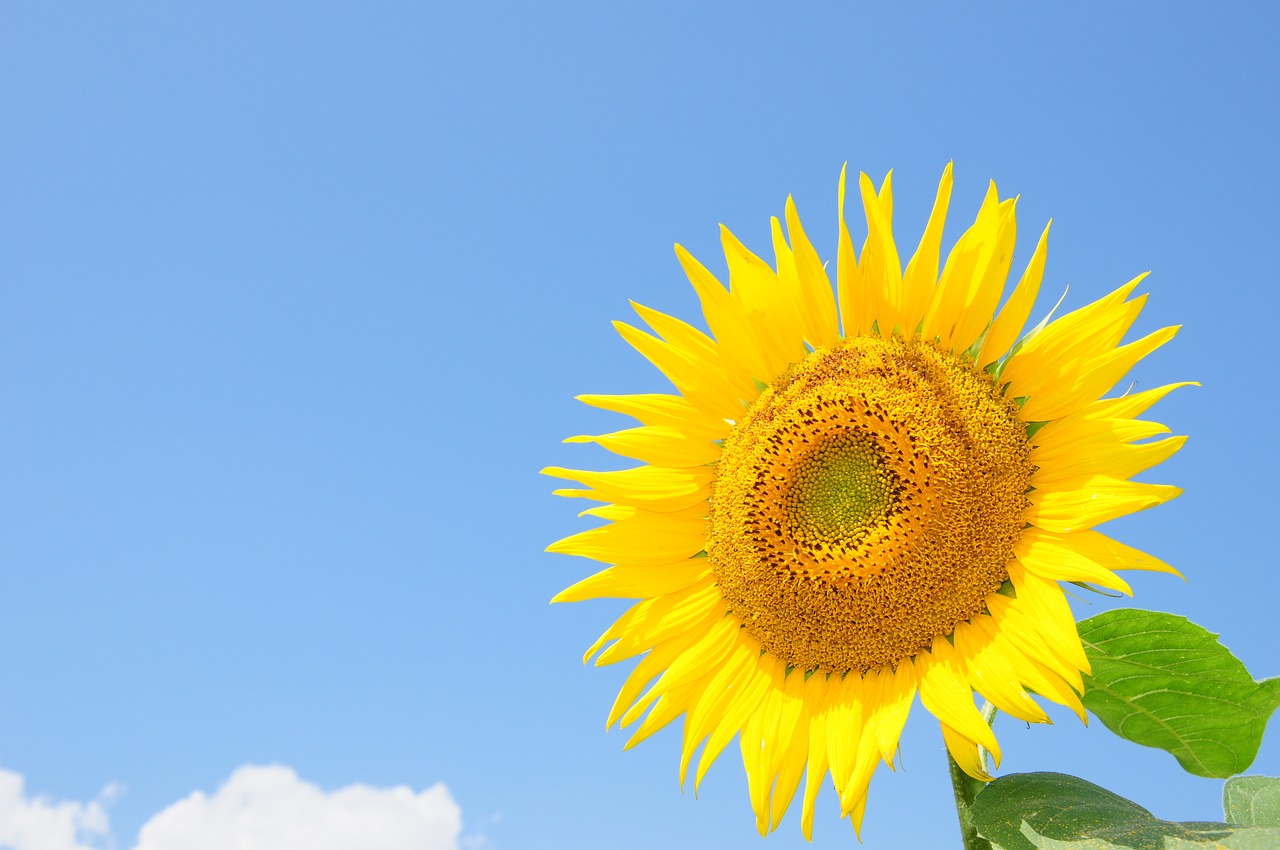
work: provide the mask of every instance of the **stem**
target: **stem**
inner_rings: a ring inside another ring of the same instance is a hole
[[[972,822],[972,806],[979,792],[985,787],[986,783],[971,777],[963,771],[947,751],[947,758],[961,831],[965,850],[993,850],[991,843],[979,835]],[[986,702],[982,710],[983,719],[990,725],[994,720],[998,710],[992,705]],[[988,755],[984,748],[979,747],[980,757],[984,766],[988,765]]]
[[[972,823],[971,807],[978,793],[987,784],[968,776],[948,753],[948,761],[962,837],[965,850],[992,850],[992,845],[979,835]]]

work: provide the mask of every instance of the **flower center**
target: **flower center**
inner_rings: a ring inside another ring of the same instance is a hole
[[[784,374],[754,402],[726,440],[717,469],[709,520],[708,557],[730,610],[770,653],[803,670],[864,672],[909,657],[984,609],[986,597],[1008,578],[1006,567],[1023,526],[1031,473],[1028,440],[1015,403],[1002,397],[989,376],[975,369],[971,361],[926,342],[854,338],[831,349],[819,349]]]
[[[813,547],[825,540],[848,540],[854,538],[870,524],[884,517],[893,504],[893,481],[873,441],[853,431],[832,436],[801,457],[795,465],[792,482],[785,497],[787,503],[785,509],[792,536]]]

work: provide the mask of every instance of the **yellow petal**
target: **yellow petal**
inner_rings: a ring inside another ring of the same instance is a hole
[[[842,329],[844,338],[851,338],[868,333],[875,318],[869,294],[869,287],[863,284],[844,212],[847,163],[841,170],[838,190],[839,234],[837,260],[837,290]]]
[[[860,828],[861,818],[857,814],[865,804],[868,787],[880,760],[874,736],[864,734],[858,742],[854,768],[848,781],[842,786],[836,787],[840,797],[842,813],[852,815],[855,829]]]
[[[799,279],[803,319],[805,328],[805,337],[813,347],[831,347],[839,341],[839,327],[835,300],[830,282],[820,257],[810,242],[802,226],[793,199],[789,196],[787,200],[785,216],[796,268]]]
[[[738,364],[751,377],[765,382],[773,376],[769,359],[744,304],[737,296],[731,293],[703,266],[678,243],[675,248],[678,259],[699,298],[704,316],[711,331],[715,335],[725,359]]]
[[[771,689],[771,680],[767,670],[757,664],[750,666],[748,676],[724,710],[723,714],[709,736],[700,756],[698,768],[695,775],[695,794],[707,771],[730,741],[743,729],[757,712],[762,700]]]
[[[788,674],[783,672],[782,680],[776,684],[776,711],[765,711],[760,746],[753,749],[758,758],[756,775],[761,782],[770,813],[770,829],[776,829],[787,809],[798,785],[806,761],[808,740],[808,721],[804,703],[805,683],[803,671],[793,670]]]
[[[548,546],[546,551],[585,557],[608,563],[625,563],[636,566],[661,566],[690,558],[702,551],[706,544],[706,521],[695,513],[666,514],[634,509],[627,518],[569,536]]]
[[[916,694],[917,686],[914,666],[909,663],[900,663],[896,670],[886,666],[878,671],[869,671],[864,678],[869,681],[878,680],[874,686],[879,697],[873,705],[871,713],[876,742],[881,756],[886,764],[893,768],[900,737]]]
[[[1066,355],[1087,358],[1095,357],[1116,346],[1138,315],[1145,301],[1145,296],[1140,296],[1130,301],[1125,301],[1140,282],[1146,277],[1145,273],[1129,281],[1104,297],[1060,317],[1027,336],[1019,352],[1019,357]]]
[[[993,231],[981,247],[973,273],[975,277],[968,300],[949,342],[950,346],[957,351],[967,350],[973,346],[992,322],[1010,270],[1016,238],[1016,198],[999,203],[994,214]]]
[[[1020,563],[1028,570],[1043,578],[1055,581],[1086,582],[1132,595],[1131,589],[1127,583],[1110,570],[1085,556],[1070,545],[1070,539],[1081,534],[1061,535],[1038,528],[1030,527],[1025,529],[1015,546],[1015,555]]]
[[[690,324],[631,300],[631,307],[663,340],[680,351],[701,362],[717,365],[721,371],[721,376],[729,383],[740,398],[750,398],[755,389],[750,375],[741,364],[730,358],[726,358],[718,343]]]
[[[983,342],[978,359],[978,369],[983,369],[1009,351],[1020,335],[1036,299],[1043,276],[1045,266],[1050,222],[1045,228],[1023,275],[1011,296],[994,320]]]
[[[998,662],[1010,668],[1016,681],[1040,695],[1070,708],[1083,718],[1084,710],[1077,694],[1066,681],[1037,659],[1043,656],[1053,657],[1041,641],[1037,641],[1038,648],[1033,658],[1020,650],[1002,629],[1002,623],[995,616],[983,615],[974,618],[971,622],[975,631],[981,633],[989,642],[984,652],[1002,659]],[[1072,668],[1075,679],[1079,680],[1079,671]],[[1046,718],[1038,722],[1052,722]]]
[[[727,708],[750,680],[751,672],[759,655],[758,644],[746,638],[745,632],[740,630],[737,642],[696,703],[687,716],[685,726],[679,778],[682,789],[685,782],[688,766],[699,745],[707,738],[724,717]]]
[[[869,177],[865,173],[860,175],[860,190],[868,226],[868,235],[859,264],[863,286],[872,292],[874,314],[881,336],[887,337],[902,323],[902,276],[900,260],[893,237],[891,224],[892,208],[891,173],[885,179],[881,197],[877,196]]]
[[[945,722],[940,723],[947,750],[960,768],[967,774],[975,779],[986,782],[992,781],[993,778],[986,769],[981,756],[981,751],[977,743],[961,734]]]
[[[614,641],[596,658],[595,665],[602,666],[631,657],[685,632],[700,632],[724,615],[723,598],[713,579],[708,578],[678,592],[640,602],[630,608],[607,629],[585,655],[584,662],[609,641]]]
[[[726,228],[721,226],[721,239],[730,275],[730,291],[740,298],[768,360],[770,376],[781,374],[789,364],[803,359],[807,352],[803,344],[803,329],[793,295],[782,285],[773,269],[749,250]]]
[[[1078,413],[1048,422],[1035,433],[1033,462],[1043,470],[1060,460],[1069,460],[1075,455],[1086,453],[1111,444],[1126,444],[1169,432],[1169,428],[1159,423],[1137,419],[1100,417],[1092,414],[1099,402],[1095,402]]]
[[[623,684],[609,712],[606,724],[606,729],[610,728],[620,720],[641,694],[646,685],[666,670],[670,663],[699,638],[696,634],[680,634],[651,648],[632,670]]]
[[[1127,481],[1104,475],[1083,475],[1057,482],[1054,490],[1034,490],[1028,495],[1033,507],[1027,513],[1027,521],[1040,528],[1061,533],[1085,530],[1112,519],[1159,505],[1181,494],[1182,489],[1174,486]]]
[[[631,469],[601,472],[551,467],[543,468],[542,474],[576,481],[592,489],[556,491],[562,495],[622,504],[659,512],[672,512],[684,510],[708,499],[715,471],[709,467],[677,469],[644,466]]]
[[[1127,354],[1119,355],[1116,346],[1140,313],[1146,299],[1145,294],[1126,302],[1127,297],[1144,276],[1138,277],[1101,299],[1059,318],[1026,338],[1004,367],[1001,380],[1008,382],[1008,394],[1016,398],[1027,398],[1021,413],[1026,421],[1047,421],[1076,412],[1088,406],[1119,379],[1127,369],[1114,373],[1117,363],[1130,357],[1129,366],[1167,339],[1167,329],[1129,346]],[[1110,374],[1111,384],[1103,381]]]
[[[662,695],[704,678],[710,679],[718,666],[724,662],[731,652],[738,627],[730,618],[723,618],[700,634],[698,638],[669,664],[652,688],[623,714],[620,724],[624,727],[634,722],[653,700]]]
[[[1014,666],[1021,680],[1036,693],[1070,708],[1087,724],[1087,717],[1078,695],[1083,692],[1083,680],[1079,669],[1049,649],[1037,627],[1031,623],[1020,601],[997,594],[988,596],[988,607],[997,629],[997,644],[1007,644],[1004,653]]]
[[[798,725],[779,761],[778,777],[773,790],[771,801],[771,829],[776,829],[787,812],[799,786],[800,779],[804,775],[808,753],[808,710]]]
[[[675,427],[690,438],[702,438],[713,441],[726,437],[732,426],[722,418],[709,417],[681,396],[666,394],[635,394],[623,395],[583,394],[575,397],[587,405],[633,417],[646,425]]]
[[[636,459],[650,465],[672,467],[688,467],[705,465],[717,461],[721,454],[721,448],[710,440],[690,438],[679,429],[668,426],[643,426],[596,436],[581,435],[565,439],[565,443],[594,443],[614,453]]]
[[[699,679],[681,685],[663,693],[652,706],[648,714],[624,745],[624,750],[629,750],[669,724],[688,710],[689,705],[695,702],[710,674],[706,674]],[[624,726],[629,724],[624,718]]]
[[[1041,467],[1033,480],[1036,488],[1051,489],[1068,486],[1068,482],[1101,473],[1120,479],[1127,479],[1168,459],[1186,443],[1186,436],[1175,436],[1167,439],[1134,445],[1100,440],[1087,448],[1055,458],[1046,453],[1035,453],[1032,461]]]
[[[1035,625],[1042,639],[1049,648],[1080,671],[1089,672],[1090,667],[1078,635],[1074,618],[1058,583],[1034,574],[1015,561],[1008,564],[1007,568],[1017,596],[1018,603]]]
[[[965,659],[970,683],[987,700],[1006,713],[1028,722],[1049,723],[1049,718],[1025,691],[1014,667],[996,644],[994,631],[981,628],[980,622],[992,623],[990,616],[979,615],[970,621],[963,621],[956,626],[953,637],[957,652]]]
[[[859,745],[864,729],[863,679],[853,671],[841,678],[834,677],[829,681],[828,702],[826,713],[827,751],[833,781],[837,789],[842,789],[848,785],[854,773]]]
[[[741,398],[720,361],[684,350],[622,322],[614,322],[614,326],[620,335],[669,379],[682,395],[700,410],[714,418],[731,418],[740,414]]]
[[[933,715],[965,737],[984,746],[991,751],[997,763],[1000,757],[999,745],[991,729],[973,703],[972,693],[964,661],[944,636],[934,638],[931,651],[918,653],[913,660],[916,671],[921,702]]]
[[[806,699],[812,705],[819,707],[810,720],[808,731],[809,740],[801,827],[806,840],[812,841],[812,826],[815,801],[828,769],[826,713],[821,707],[825,705],[829,679],[825,674],[816,674],[810,678],[810,692],[806,694]]]
[[[867,800],[865,791],[855,805],[845,813],[849,817],[859,841],[861,841],[860,830],[864,817]]]
[[[1042,384],[1040,389],[1032,392],[1022,409],[1021,414],[1025,421],[1048,421],[1077,411],[1087,406],[1113,387],[1140,360],[1173,338],[1180,327],[1166,327],[1134,342],[1092,359],[1066,364],[1057,373],[1057,381]]]
[[[1127,419],[1138,416],[1175,389],[1190,386],[1200,386],[1199,382],[1178,382],[1114,399],[1105,399],[1095,402],[1085,411],[1085,415],[1111,419]]]
[[[1060,546],[1068,548],[1081,558],[1087,559],[1100,567],[1109,570],[1138,570],[1162,572],[1182,577],[1180,572],[1166,563],[1146,553],[1120,543],[1096,531],[1086,531],[1060,535],[1054,535],[1040,530],[1041,537],[1054,537]]]
[[[698,558],[675,563],[657,566],[638,566],[627,564],[614,565],[574,584],[552,597],[552,603],[580,601],[598,598],[652,598],[685,589],[711,575],[708,559]]]
[[[948,163],[940,181],[934,205],[917,251],[908,264],[903,276],[903,297],[902,320],[904,336],[909,338],[915,334],[927,311],[934,296],[938,277],[941,242],[953,184],[952,163]]]
[[[991,320],[1006,276],[1015,237],[1013,202],[1000,203],[995,186],[992,182],[974,224],[960,237],[944,265],[935,296],[923,321],[923,336],[927,339],[937,338],[944,349],[966,350]]]

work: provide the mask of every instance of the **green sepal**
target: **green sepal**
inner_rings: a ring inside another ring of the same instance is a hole
[[[1125,594],[1109,590],[1081,581],[1071,581],[1069,583],[1084,590],[1109,598],[1115,599],[1124,598]]]

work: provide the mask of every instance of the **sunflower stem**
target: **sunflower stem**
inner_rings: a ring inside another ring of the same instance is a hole
[[[964,850],[993,850],[991,843],[980,836],[972,821],[972,806],[978,794],[988,783],[971,777],[963,771],[948,750],[947,757],[963,842]],[[989,702],[983,706],[982,713],[984,720],[990,725],[994,720],[998,710]],[[988,754],[984,748],[979,747],[980,757],[984,767],[988,767]]]

